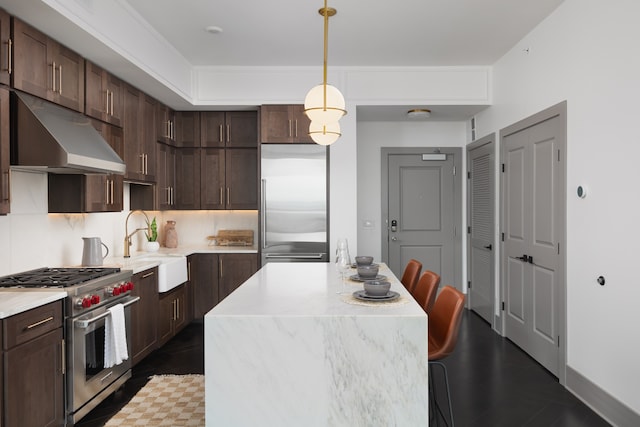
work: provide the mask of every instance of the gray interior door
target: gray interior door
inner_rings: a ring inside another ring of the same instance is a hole
[[[495,160],[494,149],[495,151],[494,134],[475,142],[468,152],[468,241],[468,293],[469,307],[493,326],[495,293],[494,274],[494,255],[495,251],[494,232],[494,216],[495,191],[494,184]]]
[[[460,214],[455,212],[456,206],[454,199],[460,194],[456,190],[455,180],[454,153],[441,153],[437,155],[414,153],[390,153],[387,158],[388,169],[387,173],[388,181],[387,215],[388,227],[387,241],[388,249],[388,264],[396,276],[400,277],[408,261],[413,258],[423,263],[423,270],[428,269],[441,275],[441,285],[449,284],[457,286],[456,262],[456,219]]]
[[[560,254],[564,239],[565,169],[564,162],[565,142],[564,119],[556,115],[511,133],[505,132],[502,139],[504,170],[502,174],[504,219],[503,276],[505,283],[505,335],[532,356],[557,377],[561,363],[559,345],[564,323],[564,257]]]

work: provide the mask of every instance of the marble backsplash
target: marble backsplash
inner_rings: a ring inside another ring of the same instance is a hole
[[[80,214],[48,214],[47,209],[47,174],[26,172],[11,170],[11,214],[0,217],[0,276],[46,266],[50,267],[76,265],[81,264],[83,244],[82,237],[100,237],[110,250],[110,255],[122,257],[124,250],[125,221],[129,211],[129,185],[125,183],[124,194],[124,208],[123,212]],[[164,241],[164,225],[168,219],[176,221],[176,228],[180,245],[206,244],[208,235],[213,235],[222,229],[252,229],[257,240],[258,218],[257,211],[146,211],[147,215],[152,219],[155,215],[158,225],[159,241]],[[136,228],[145,226],[144,216],[136,213],[130,216],[128,227],[129,232]],[[133,238],[132,254],[141,249],[144,242],[144,233],[138,232]]]

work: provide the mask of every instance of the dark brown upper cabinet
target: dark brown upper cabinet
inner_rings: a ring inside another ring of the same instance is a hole
[[[85,114],[92,117],[117,126],[123,126],[124,102],[124,82],[93,63],[86,61],[85,74],[86,85]]]
[[[260,143],[314,143],[308,133],[310,121],[304,112],[304,105],[261,105],[260,132]]]
[[[208,111],[200,113],[200,123],[201,147],[223,147],[228,148],[251,147],[257,147],[258,139],[257,130],[257,111],[216,112]]]
[[[12,71],[12,59],[13,41],[11,33],[11,16],[3,10],[0,10],[0,84],[10,85],[10,78]]]
[[[80,112],[84,112],[85,94],[85,69],[84,60],[81,56],[18,19],[13,17],[13,25],[12,58],[11,62],[13,87],[39,97]]]

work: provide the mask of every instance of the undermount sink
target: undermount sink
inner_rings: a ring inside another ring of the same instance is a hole
[[[182,255],[160,254],[155,254],[153,255],[146,255],[135,259],[135,262],[141,261],[139,262],[149,261],[158,263],[158,292],[162,293],[170,290],[184,283],[188,280],[187,265],[187,261],[186,256]]]

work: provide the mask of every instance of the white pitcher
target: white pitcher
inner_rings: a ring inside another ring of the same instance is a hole
[[[107,246],[103,243],[99,237],[83,237],[84,243],[83,253],[82,258],[82,266],[102,266],[104,258],[108,257],[109,251]],[[106,248],[106,253],[103,255],[102,247]]]

